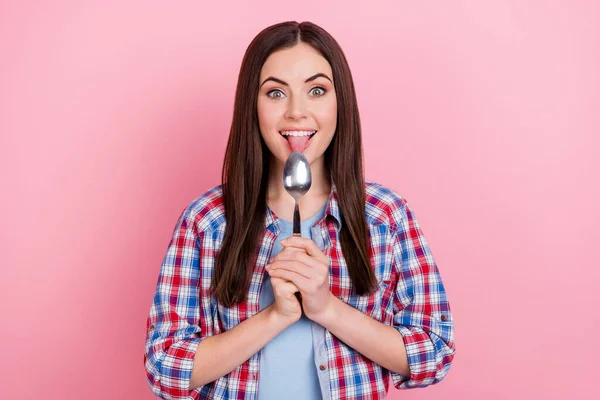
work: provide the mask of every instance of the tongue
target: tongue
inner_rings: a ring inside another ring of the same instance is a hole
[[[288,136],[287,139],[293,151],[302,152],[306,149],[310,136]]]

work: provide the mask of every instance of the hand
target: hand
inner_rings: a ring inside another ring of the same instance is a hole
[[[281,279],[293,283],[299,290],[302,295],[302,303],[304,311],[307,317],[316,321],[328,311],[331,304],[332,295],[329,288],[329,259],[319,248],[314,241],[306,238],[296,237],[291,237],[280,242],[284,249],[273,258],[267,270],[272,279]]]
[[[299,291],[297,287],[293,283],[280,278],[271,276],[271,282],[275,299],[272,305],[272,312],[275,316],[288,322],[291,324],[297,321],[301,318],[302,312],[301,306],[299,301],[295,295],[295,293]]]

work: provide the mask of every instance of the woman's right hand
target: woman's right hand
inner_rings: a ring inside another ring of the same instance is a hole
[[[272,311],[275,315],[275,316],[287,321],[291,324],[299,320],[302,314],[302,311],[300,303],[295,295],[296,292],[299,292],[298,288],[293,283],[280,278],[272,277],[271,282],[273,289],[275,299],[272,305]]]

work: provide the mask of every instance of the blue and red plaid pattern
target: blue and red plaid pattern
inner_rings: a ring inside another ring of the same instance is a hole
[[[397,192],[367,180],[365,212],[369,228],[371,260],[380,288],[370,295],[360,296],[353,294],[350,279],[339,238],[342,221],[333,182],[324,217],[315,224],[320,227],[323,240],[322,249],[330,258],[330,289],[333,294],[351,306],[385,324],[395,327],[403,337],[409,361],[410,376],[403,376],[385,369],[346,345],[326,330],[324,340],[328,363],[330,391],[323,397],[333,399],[383,399],[387,394],[390,374],[395,388],[403,389],[426,386],[440,382],[448,372],[455,353],[454,322],[442,280],[428,244],[409,204]],[[209,190],[184,209],[177,223],[160,269],[155,295],[148,315],[144,360],[149,386],[155,395],[165,399],[257,399],[261,354],[256,354],[225,376],[196,389],[188,390],[196,349],[202,339],[230,329],[259,312],[259,297],[267,263],[279,231],[277,217],[268,207],[263,238],[259,247],[247,301],[228,309],[221,305],[209,294],[215,258],[224,238],[225,221],[221,185]]]

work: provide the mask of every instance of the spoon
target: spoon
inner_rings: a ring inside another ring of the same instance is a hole
[[[300,152],[293,152],[288,158],[284,166],[283,173],[283,183],[285,190],[295,199],[295,205],[293,217],[293,232],[292,236],[297,237],[301,237],[301,221],[298,203],[299,199],[310,189],[312,181],[310,166],[305,156]],[[302,300],[300,292],[296,292],[295,294],[302,308]]]
[[[301,237],[301,222],[298,203],[299,199],[310,189],[312,181],[310,168],[307,158],[300,152],[293,152],[288,158],[284,166],[283,173],[283,183],[285,190],[295,199],[295,205],[293,217],[293,237]]]

